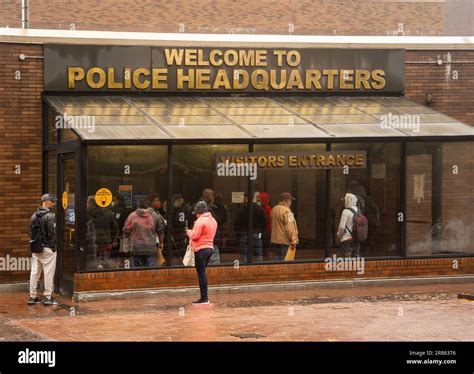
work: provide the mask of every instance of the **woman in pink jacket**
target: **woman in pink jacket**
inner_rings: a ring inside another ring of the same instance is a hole
[[[201,298],[192,304],[209,304],[208,295],[208,283],[206,271],[206,268],[211,257],[213,249],[214,238],[217,230],[217,222],[212,216],[205,201],[199,201],[194,208],[193,212],[197,217],[192,230],[187,230],[187,234],[190,239],[190,244],[195,254],[195,265],[198,275]]]

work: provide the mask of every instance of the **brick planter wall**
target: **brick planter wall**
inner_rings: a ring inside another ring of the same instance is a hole
[[[365,261],[365,273],[359,276],[356,271],[325,271],[325,263],[306,263],[242,266],[236,270],[233,266],[226,267],[212,267],[208,269],[209,285],[229,285],[270,282],[293,281],[308,281],[334,279],[364,278],[410,276],[433,276],[474,274],[474,258],[458,258],[458,269],[453,268],[453,259],[421,259],[370,261]],[[188,287],[197,285],[197,276],[195,268],[182,268],[178,269],[165,269],[74,274],[74,288],[75,292],[96,291],[109,291],[114,290],[177,287]]]

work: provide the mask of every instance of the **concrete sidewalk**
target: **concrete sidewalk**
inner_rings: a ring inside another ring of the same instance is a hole
[[[197,295],[170,292],[147,297],[103,300],[78,303],[59,296],[60,306],[46,307],[42,305],[30,306],[26,304],[27,294],[22,292],[0,292],[0,340],[110,341],[327,341],[428,341],[433,340],[474,341],[474,305],[473,301],[457,299],[458,293],[474,293],[474,282],[453,284],[436,284],[357,287],[347,288],[320,287],[307,289],[262,291],[227,293],[211,290],[210,296],[212,304],[208,306],[192,306],[191,302]]]

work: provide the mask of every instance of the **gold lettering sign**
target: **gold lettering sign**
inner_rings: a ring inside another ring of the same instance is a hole
[[[84,85],[92,90],[106,89],[111,90],[158,90],[181,91],[203,90],[220,91],[279,91],[283,92],[352,91],[382,91],[387,85],[387,72],[381,68],[367,69],[350,66],[344,69],[325,66],[319,69],[313,67],[318,62],[311,59],[311,63],[303,61],[307,52],[295,50],[240,49],[200,48],[163,48],[159,58],[153,58],[153,66],[127,66],[119,68],[114,66],[71,66],[67,68],[67,88],[73,90]]]
[[[236,154],[216,154],[216,165],[220,163],[251,164],[257,164],[258,168],[275,170],[282,169],[323,169],[342,168],[346,167],[351,168],[366,168],[366,151],[336,151],[334,152],[318,152],[314,153],[294,152],[264,153]]]

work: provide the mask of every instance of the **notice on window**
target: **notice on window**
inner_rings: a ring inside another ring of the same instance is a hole
[[[132,185],[119,185],[119,193],[123,198],[127,209],[131,209],[132,208],[133,200],[133,189]]]
[[[236,204],[243,203],[244,203],[244,192],[232,192],[232,203],[238,203]]]
[[[386,164],[384,163],[375,163],[373,164],[372,165],[372,179],[385,179],[386,177]]]
[[[415,174],[414,177],[414,194],[413,198],[419,203],[423,200],[424,200],[424,192],[425,178],[425,174]]]

